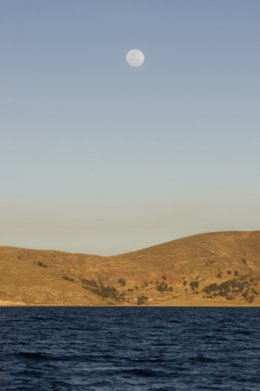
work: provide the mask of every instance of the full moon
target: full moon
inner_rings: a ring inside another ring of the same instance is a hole
[[[133,49],[129,51],[126,56],[126,60],[129,65],[133,67],[137,67],[141,66],[144,62],[145,57],[143,52],[141,50],[137,49]]]

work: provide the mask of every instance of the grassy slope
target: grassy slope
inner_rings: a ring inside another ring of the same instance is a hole
[[[138,302],[147,305],[259,305],[260,259],[260,231],[254,232],[230,232],[210,233],[192,236],[162,244],[138,251],[110,257],[102,257],[53,251],[33,250],[5,247],[0,247],[0,304],[5,305],[15,304],[42,305],[134,305]],[[213,283],[219,286],[206,295],[203,289]]]

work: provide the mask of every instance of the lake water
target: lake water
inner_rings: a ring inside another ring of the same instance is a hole
[[[27,390],[42,391],[46,390],[131,391],[159,390],[164,391],[198,391],[215,390],[238,391],[260,391],[260,308],[114,308],[85,308],[0,308],[0,390]]]

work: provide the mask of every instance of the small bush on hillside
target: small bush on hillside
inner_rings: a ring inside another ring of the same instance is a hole
[[[87,287],[94,287],[96,288],[100,285],[94,280],[90,280],[83,278],[81,280],[83,287],[89,288]]]
[[[192,290],[195,291],[199,288],[199,281],[198,280],[194,280],[189,283],[191,284],[189,284]]]
[[[36,264],[41,267],[45,268],[49,267],[41,261],[38,261]]]
[[[72,282],[74,282],[74,278],[70,276],[66,275],[62,277],[64,278],[62,279]]]
[[[142,296],[138,296],[137,299],[137,303],[138,305],[142,305],[146,303],[148,299],[148,297],[143,295]]]
[[[211,295],[211,294],[216,292],[218,288],[218,284],[214,283],[213,283],[209,285],[204,288],[203,290],[206,294]]]
[[[100,296],[104,298],[111,298],[117,301],[122,301],[125,299],[125,295],[124,294],[119,292],[116,288],[112,286],[107,286],[101,285],[97,288],[93,288],[92,291]]]
[[[120,278],[119,277],[118,282],[121,286],[125,286],[126,284],[126,280],[124,278]]]
[[[159,283],[156,287],[157,291],[162,292],[173,291],[173,288],[166,283],[162,281],[163,282]]]

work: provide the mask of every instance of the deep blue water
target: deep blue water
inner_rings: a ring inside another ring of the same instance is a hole
[[[40,390],[135,391],[155,390],[168,391],[180,390],[191,391],[217,390],[236,391],[260,391],[260,308],[108,308],[88,308],[0,308],[0,389],[4,391],[15,390]]]

